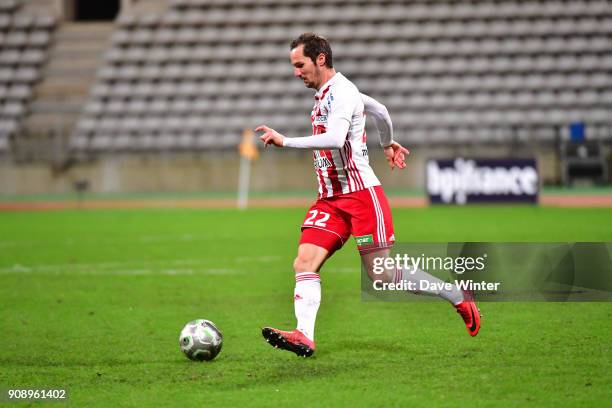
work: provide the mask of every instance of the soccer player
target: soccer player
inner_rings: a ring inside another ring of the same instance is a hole
[[[305,86],[316,90],[314,107],[311,114],[313,132],[311,136],[293,138],[287,137],[264,125],[257,127],[255,131],[264,133],[259,137],[265,144],[283,148],[312,149],[317,180],[319,184],[318,199],[309,209],[302,224],[298,252],[293,265],[295,273],[294,307],[298,327],[292,331],[284,331],[269,327],[262,328],[263,337],[273,346],[293,352],[302,357],[311,356],[315,350],[314,333],[315,321],[321,299],[320,270],[325,261],[353,235],[365,267],[372,279],[371,266],[375,257],[387,257],[395,239],[390,208],[380,183],[369,164],[365,130],[365,114],[374,119],[388,163],[392,170],[406,168],[405,157],[410,152],[392,139],[392,124],[386,108],[374,99],[360,93],[356,86],[333,67],[331,47],[326,39],[313,33],[304,33],[290,43],[290,59],[295,75],[304,82]],[[462,317],[470,335],[475,336],[480,328],[480,314],[472,298],[455,287],[451,290],[442,290],[428,293],[444,298],[452,303]],[[425,280],[441,284],[440,280],[422,271],[394,269],[383,274],[383,280],[388,282],[413,281]]]

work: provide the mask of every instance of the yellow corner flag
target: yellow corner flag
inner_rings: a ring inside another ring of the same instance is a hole
[[[242,140],[238,147],[240,155],[245,158],[249,160],[253,161],[258,159],[259,153],[254,139],[255,135],[252,129],[244,129],[242,136]]]

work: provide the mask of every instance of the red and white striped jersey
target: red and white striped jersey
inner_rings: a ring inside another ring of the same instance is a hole
[[[369,164],[368,152],[366,141],[364,106],[361,95],[357,87],[340,73],[336,73],[315,95],[315,103],[311,116],[313,135],[321,134],[327,132],[328,118],[345,118],[350,123],[344,146],[340,149],[325,149],[313,151],[314,165],[319,185],[319,199],[358,191],[381,184]]]

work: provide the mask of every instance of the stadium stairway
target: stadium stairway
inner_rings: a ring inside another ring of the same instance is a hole
[[[89,97],[89,91],[94,82],[103,55],[114,27],[113,23],[97,23],[64,23],[60,25],[56,33],[48,62],[43,73],[44,79],[35,90],[35,101],[31,107],[31,114],[26,121],[25,126],[31,134],[43,134],[53,130],[65,133],[74,126],[82,107]]]

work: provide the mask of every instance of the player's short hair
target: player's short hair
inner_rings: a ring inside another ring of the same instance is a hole
[[[317,34],[308,32],[302,34],[291,42],[290,49],[291,50],[303,44],[304,46],[304,55],[310,58],[315,63],[318,56],[321,53],[325,55],[325,65],[329,68],[333,68],[332,50],[328,40],[325,38]]]

